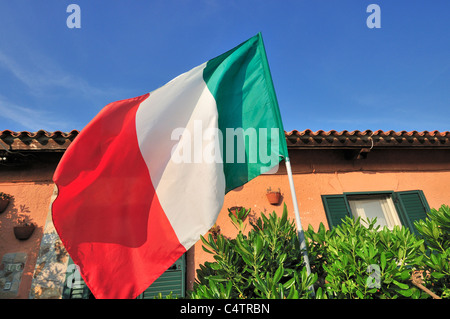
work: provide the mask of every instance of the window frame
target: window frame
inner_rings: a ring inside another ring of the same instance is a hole
[[[352,195],[347,197],[351,212],[354,218],[360,217],[366,221],[373,218],[367,216],[365,209],[362,209],[362,217],[358,211],[358,207],[364,207],[366,203],[377,203],[381,210],[385,220],[385,225],[380,225],[381,228],[386,227],[391,230],[396,226],[401,226],[402,224],[401,220],[394,203],[392,196],[387,194],[376,194],[372,195]],[[377,220],[377,224],[381,222],[380,220]]]
[[[430,210],[427,200],[422,190],[396,191],[389,190],[383,191],[371,191],[349,192],[345,192],[341,194],[337,194],[321,195],[329,228],[331,229],[342,223],[342,219],[346,216],[354,219],[348,199],[349,196],[356,196],[387,195],[391,197],[402,226],[409,228],[413,233],[417,234],[417,230],[414,226],[414,221],[418,219],[423,219]],[[410,216],[410,209],[407,208],[404,197],[411,195],[417,196],[417,198],[421,203],[423,207],[423,212],[419,212],[420,217],[418,218],[416,211],[415,216]],[[339,204],[340,206],[338,210],[333,212],[330,205],[330,198],[335,202],[341,201]],[[344,213],[344,209],[347,211]]]

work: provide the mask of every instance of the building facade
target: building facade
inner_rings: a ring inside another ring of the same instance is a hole
[[[311,226],[316,230],[322,222],[328,228],[335,226],[346,216],[369,218],[376,217],[381,226],[403,225],[412,229],[414,221],[426,217],[426,210],[450,203],[450,132],[342,131],[294,131],[285,133],[290,156],[297,199],[303,228]],[[53,173],[63,153],[78,134],[78,130],[67,133],[57,132],[13,132],[6,130],[0,132],[0,192],[12,195],[10,202],[0,216],[0,298],[38,299],[57,298],[88,298],[93,297],[80,279],[52,224],[51,215],[51,203],[57,195],[57,190],[52,180]],[[281,214],[285,202],[290,216],[294,221],[293,202],[283,161],[276,172],[259,176],[243,186],[228,193],[216,224],[223,235],[233,238],[237,232],[228,218],[228,208],[243,207],[251,210],[250,217],[257,218],[261,212],[268,214],[274,211]],[[181,295],[194,286],[196,268],[212,257],[202,250],[200,240],[139,298],[153,298],[158,292],[167,293],[171,291]],[[17,239],[15,229],[20,219],[31,220],[36,226],[29,239]],[[280,192],[281,198],[277,204],[271,204],[266,197],[268,189]]]

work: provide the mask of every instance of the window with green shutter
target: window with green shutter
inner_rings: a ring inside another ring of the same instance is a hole
[[[185,255],[183,255],[170,267],[151,285],[140,295],[136,299],[153,299],[161,294],[163,298],[172,293],[172,296],[185,297],[185,280],[186,268]],[[77,267],[69,257],[69,261],[64,285],[62,295],[62,299],[87,299],[94,298],[81,276]]]
[[[73,260],[69,257],[68,267],[67,267],[65,283],[64,284],[62,294],[62,299],[89,299],[93,298],[93,296],[82,278],[77,265],[74,264]]]
[[[150,286],[140,295],[139,295],[137,299],[153,299],[161,294],[161,298],[172,294],[172,296],[185,297],[185,272],[185,255],[184,255],[178,260],[165,272]]]
[[[347,193],[336,195],[322,195],[322,199],[324,206],[329,226],[332,228],[340,224],[346,216],[353,217],[360,217],[364,219],[377,217],[377,224],[391,228],[397,225],[403,225],[409,228],[412,232],[417,233],[413,222],[420,219],[425,219],[427,213],[430,209],[423,192],[419,190],[408,191],[396,192],[391,191],[359,192]]]
[[[414,233],[418,234],[417,230],[414,226],[414,222],[421,219],[425,219],[427,213],[431,210],[422,191],[405,191],[403,192],[395,192],[393,195],[393,199],[400,217],[402,220],[402,224],[410,228]]]
[[[340,224],[341,222],[346,216],[351,217],[350,210],[347,200],[345,195],[323,195],[322,198],[324,204],[325,210],[330,228],[334,227]]]

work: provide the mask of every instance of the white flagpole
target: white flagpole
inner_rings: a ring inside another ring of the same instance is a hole
[[[307,250],[306,242],[304,234],[302,227],[297,200],[293,179],[291,166],[289,157],[285,157],[285,163],[291,191],[291,194],[293,202],[295,215],[298,234],[299,239],[300,243],[300,248],[302,252],[308,275],[312,274],[311,273],[310,263]],[[308,287],[312,292],[313,297],[315,294],[313,286]]]

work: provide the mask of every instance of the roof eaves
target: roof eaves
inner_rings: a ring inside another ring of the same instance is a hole
[[[49,132],[44,130],[40,130],[36,132],[30,132],[26,131],[16,132],[9,130],[0,131],[0,142],[4,148],[10,151],[14,150],[27,151],[65,151],[70,144],[80,132],[75,130],[68,132],[63,132],[59,131]]]

